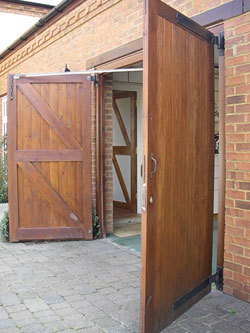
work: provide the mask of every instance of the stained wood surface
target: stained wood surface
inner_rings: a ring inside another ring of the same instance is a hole
[[[113,91],[113,108],[121,133],[124,140],[125,144],[124,146],[113,146],[113,165],[115,169],[123,195],[125,199],[125,203],[118,201],[113,201],[114,206],[117,207],[127,208],[133,212],[136,212],[137,208],[137,201],[136,197],[137,193],[137,154],[136,150],[137,146],[137,115],[136,96],[136,92],[128,91]],[[130,156],[130,171],[131,185],[129,189],[126,186],[122,172],[116,157],[120,155]],[[129,113],[130,125],[130,133],[128,134],[119,109],[117,102],[119,99],[123,99],[128,97],[130,101],[130,107],[125,111]]]
[[[9,102],[9,118],[8,131],[10,139],[9,144],[9,185],[10,233],[11,241],[43,239],[92,239],[91,183],[91,109],[90,105],[91,91],[91,84],[86,75],[72,76],[68,75],[66,79],[62,77],[56,77],[54,81],[52,77],[42,77],[22,78],[14,80],[14,99]]]
[[[141,307],[141,331],[150,333],[159,332],[210,290],[210,285],[203,282],[211,276],[213,215],[213,167],[214,145],[214,121],[213,46],[200,37],[176,24],[175,20],[177,12],[159,1],[145,1],[144,41],[144,116],[144,159],[143,182],[147,185],[146,198],[146,210],[142,215],[142,284]],[[155,165],[151,158],[151,153],[157,161],[157,171],[150,177]],[[205,287],[200,290],[195,288],[203,283]],[[188,296],[185,302],[184,295]]]

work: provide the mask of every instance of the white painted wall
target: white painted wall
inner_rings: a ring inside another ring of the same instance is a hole
[[[129,73],[123,72],[125,73],[113,73],[113,89],[116,90],[134,91],[137,92],[137,213],[141,213],[141,189],[142,183],[141,176],[142,154],[142,72],[133,72]],[[113,179],[113,197],[115,201],[118,198],[122,198],[124,199],[119,201],[125,202],[118,180],[115,171],[113,171],[114,178]],[[130,164],[128,168],[128,162],[123,161],[124,165],[123,167],[123,171],[126,179],[125,183],[127,187],[130,196],[130,176],[127,169],[129,169],[130,173]],[[115,120],[113,123],[113,133],[115,133],[113,139],[118,140],[119,131],[118,128],[119,126]],[[125,109],[125,102],[121,103],[121,99],[119,106],[124,116],[123,120],[127,120],[126,116],[124,115],[125,111],[123,113],[123,106]],[[124,156],[116,156],[119,160],[118,164]],[[114,141],[115,146],[117,141]],[[120,168],[123,163],[120,164]]]

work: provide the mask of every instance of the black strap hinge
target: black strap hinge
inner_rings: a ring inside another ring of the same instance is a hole
[[[223,269],[219,266],[217,265],[216,269],[216,273],[212,275],[210,279],[210,283],[215,283],[217,290],[222,290],[223,288]]]
[[[91,77],[91,81],[94,82],[94,85],[98,85],[98,74],[92,74]]]
[[[225,45],[225,43],[224,32],[220,32],[218,36],[214,36],[213,39],[213,43],[218,46],[217,47],[219,51],[219,55],[224,55]]]

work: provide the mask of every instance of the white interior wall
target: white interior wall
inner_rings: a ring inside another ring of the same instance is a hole
[[[131,156],[125,156],[119,155],[116,156],[118,164],[122,173],[127,190],[130,199],[131,197],[131,166],[130,168],[131,160]],[[129,139],[131,139],[131,125],[130,102],[130,98],[124,98],[122,99],[117,99],[116,102],[126,129]],[[113,146],[125,146],[125,142],[116,116],[113,111]],[[126,203],[114,166],[113,165],[113,200]]]
[[[141,213],[141,189],[142,183],[141,176],[142,154],[142,72],[124,72],[122,73],[113,73],[113,90],[118,90],[133,91],[137,92],[137,213]],[[113,171],[114,178],[113,179],[113,199],[121,198],[124,199],[119,201],[125,202],[119,183],[115,171]],[[129,164],[129,168],[124,164],[122,168],[124,172],[125,178],[125,183],[130,196],[130,174],[128,178],[128,174],[127,169],[131,170]],[[115,120],[113,123],[113,133],[119,133],[119,126]],[[119,105],[121,108],[124,119],[129,118],[124,115],[123,108],[126,105],[121,100]],[[122,158],[125,156],[118,156],[117,159],[120,163],[120,168],[122,165],[120,157]],[[115,146],[117,141],[114,141]]]

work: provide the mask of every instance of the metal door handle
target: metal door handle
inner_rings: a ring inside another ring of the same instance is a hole
[[[151,159],[154,163],[154,168],[151,172],[150,174],[152,179],[153,174],[156,172],[157,168],[157,161],[153,156],[153,152],[151,152]]]

